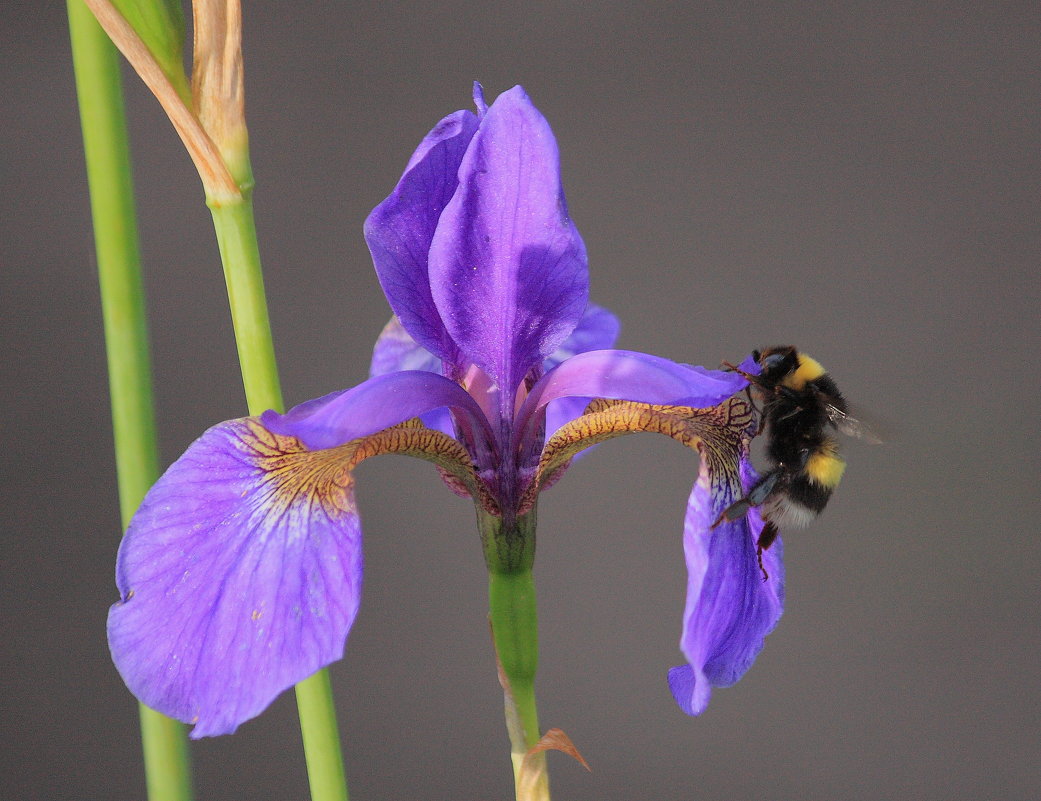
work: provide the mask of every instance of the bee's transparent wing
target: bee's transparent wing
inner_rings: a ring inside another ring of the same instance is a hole
[[[825,404],[826,412],[831,423],[843,434],[860,439],[868,444],[879,444],[883,441],[870,426],[831,404]]]

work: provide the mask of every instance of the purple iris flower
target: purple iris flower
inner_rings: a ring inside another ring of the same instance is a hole
[[[417,148],[393,193],[372,212],[364,229],[380,281],[394,314],[375,347],[371,377],[356,387],[301,404],[290,411],[228,421],[210,428],[174,463],[148,494],[126,532],[117,560],[117,583],[122,599],[109,612],[108,638],[115,663],[131,691],[148,706],[194,725],[193,738],[228,733],[263,710],[279,693],[341,657],[360,602],[362,571],[361,525],[353,492],[355,464],[375,454],[406,453],[435,463],[449,487],[475,502],[489,567],[503,572],[531,566],[536,499],[584,448],[638,430],[663,433],[698,452],[700,466],[687,508],[683,542],[689,576],[680,647],[688,663],[669,671],[669,684],[682,710],[694,715],[706,708],[712,686],[732,685],[747,670],[782,612],[783,576],[780,542],[763,555],[770,581],[762,581],[754,546],[762,525],[758,515],[710,526],[755,478],[747,457],[756,417],[741,393],[748,383],[736,372],[707,370],[640,353],[610,349],[619,328],[613,314],[589,303],[586,250],[564,202],[555,140],[547,123],[519,86],[504,93],[489,107],[475,85],[476,114],[461,110],[440,121]],[[757,372],[750,358],[741,369]]]

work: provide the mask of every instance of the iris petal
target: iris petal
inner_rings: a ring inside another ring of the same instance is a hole
[[[544,362],[543,367],[547,372],[569,358],[580,353],[596,350],[611,349],[614,345],[620,332],[621,325],[616,315],[606,308],[589,302],[578,323],[570,334]]]
[[[783,546],[779,539],[762,556],[770,580],[764,581],[756,560],[756,542],[763,525],[756,509],[743,518],[711,528],[720,513],[733,499],[734,494],[714,479],[706,462],[702,468],[689,500],[684,528],[684,549],[688,573],[687,597],[680,646],[689,663],[669,671],[669,684],[677,702],[688,715],[700,714],[707,706],[713,688],[732,685],[747,671],[763,646],[765,636],[773,629],[782,614],[784,595]],[[743,460],[742,471],[746,486],[750,485],[751,467]]]
[[[688,366],[644,353],[618,350],[598,350],[579,354],[569,359],[547,374],[534,385],[518,415],[517,434],[521,441],[531,437],[547,404],[560,398],[570,397],[618,399],[650,404],[708,408],[718,405],[746,387],[749,383],[739,373]]]
[[[439,408],[449,407],[456,411],[459,419],[472,427],[478,437],[486,441],[490,439],[485,418],[473,398],[456,383],[435,373],[414,370],[397,372],[371,378],[355,387],[300,404],[283,415],[269,410],[260,417],[264,426],[279,435],[296,437],[312,449],[331,448],[368,435]]]
[[[417,343],[404,328],[395,315],[383,329],[374,347],[369,376],[373,377],[398,371],[421,370],[442,374],[442,361]],[[447,408],[439,408],[420,415],[423,422],[427,427],[454,436],[454,429],[451,414]]]
[[[616,316],[606,308],[590,303],[576,327],[564,342],[544,362],[543,368],[547,372],[574,355],[589,351],[613,348],[620,330],[620,324]],[[549,404],[546,411],[546,423],[545,430],[548,437],[559,428],[582,414],[591,399],[586,397],[567,397],[557,399]],[[579,458],[587,452],[583,451]]]
[[[484,115],[459,168],[459,188],[441,216],[430,250],[430,279],[434,300],[447,329],[467,358],[488,374],[505,393],[504,408],[512,412],[513,392],[530,369],[552,353],[574,329],[588,302],[588,274],[584,244],[568,215],[561,185],[557,146],[548,124],[519,86],[499,96]]]
[[[477,117],[469,111],[458,111],[442,120],[424,139],[413,155],[393,192],[373,210],[365,222],[364,231],[380,283],[395,314],[414,339],[443,360],[453,363],[457,361],[457,348],[447,332],[432,298],[427,263],[430,244],[442,212],[458,186],[458,167],[477,127]]]
[[[350,478],[337,451],[309,452],[293,440],[272,435],[252,418],[222,423],[206,432],[164,475],[146,496],[120,547],[116,578],[122,599],[110,610],[108,632],[113,659],[129,688],[148,706],[195,726],[192,738],[229,733],[264,709],[279,693],[342,656],[345,641],[358,609],[362,582],[361,524],[355,508]]]
[[[370,368],[370,378],[394,372],[410,370],[421,370],[441,374],[441,360],[415,341],[402,325],[397,317],[393,316],[381,332],[374,347]]]

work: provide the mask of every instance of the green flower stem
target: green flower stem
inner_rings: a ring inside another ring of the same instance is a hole
[[[334,703],[328,671],[324,669],[296,685],[295,689],[303,743],[312,799],[316,801],[347,800],[347,788]]]
[[[534,688],[538,654],[536,597],[533,577],[530,568],[514,573],[489,572],[489,603],[491,627],[497,656],[505,683],[504,688],[506,722],[511,744],[511,754],[518,801],[532,801],[536,799],[549,799],[548,777],[545,771],[545,753],[535,754],[533,769],[540,770],[540,776],[534,787],[527,787],[522,778],[521,768],[526,754],[541,739]]]
[[[515,573],[501,573],[493,572],[489,574],[489,604],[492,633],[498,659],[509,685],[509,691],[518,716],[519,730],[510,731],[512,749],[522,755],[538,741],[540,737],[534,691],[534,685],[538,656],[536,596],[533,577],[530,569]]]
[[[248,409],[252,416],[269,409],[282,411],[283,404],[264,289],[250,190],[252,180],[248,173],[248,162],[242,158],[245,169],[232,171],[244,186],[242,202],[210,205],[225,275]],[[348,795],[340,740],[328,672],[325,668],[296,686],[297,703],[310,786],[312,801],[346,801]]]
[[[536,753],[530,761],[539,776],[534,782],[522,779],[521,767],[527,752],[541,740],[534,686],[538,660],[537,607],[532,567],[535,548],[535,511],[510,523],[486,513],[479,513],[479,522],[489,574],[489,616],[494,644],[504,686],[506,724],[511,743],[511,751],[518,801],[549,801],[549,792],[544,753]]]
[[[118,53],[81,0],[67,0],[73,61],[81,118],[96,249],[106,345],[121,516],[124,528],[159,473],[148,341],[130,163]],[[153,801],[187,801],[192,797],[190,765],[184,726],[140,704],[141,729],[148,797]]]
[[[284,411],[266,300],[250,192],[246,189],[242,202],[210,206],[224,271],[248,410],[251,415],[258,415],[269,409]]]
[[[189,801],[192,797],[192,781],[189,749],[184,725],[144,705],[139,703],[147,792],[149,801]]]

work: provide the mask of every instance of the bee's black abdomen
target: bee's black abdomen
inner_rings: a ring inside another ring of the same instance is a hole
[[[788,487],[788,493],[792,501],[804,507],[814,513],[819,514],[826,506],[832,494],[832,489],[810,480],[805,473],[800,472],[791,477]]]

